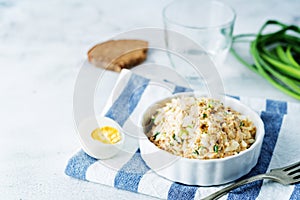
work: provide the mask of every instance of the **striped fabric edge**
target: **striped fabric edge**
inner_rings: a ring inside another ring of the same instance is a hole
[[[131,72],[128,70],[124,70],[126,69],[122,70],[112,90],[114,95],[111,94],[108,98],[106,103],[101,113],[102,116],[104,116],[108,111],[116,100],[116,98],[120,96],[124,89],[127,85],[129,81],[131,76]]]
[[[112,105],[105,115],[105,116],[110,118],[114,120],[119,123],[120,126],[122,126],[131,114],[135,108],[139,101],[142,95],[150,80],[137,75],[136,75],[132,73],[131,74],[130,78],[127,84],[124,88],[122,92],[116,99],[113,103]]]
[[[243,103],[247,105],[256,111],[264,111],[272,113],[281,114],[285,114],[289,113],[290,114],[294,114],[295,112],[295,110],[299,110],[299,103],[288,102],[279,100],[266,99],[250,97],[238,97],[239,100]],[[231,96],[231,97],[236,98],[235,96]]]
[[[70,158],[65,169],[65,174],[71,177],[83,180],[87,180],[86,177],[86,172],[89,167],[98,160],[94,158],[93,158],[86,154],[83,150],[79,150],[75,155]]]
[[[131,158],[117,173],[114,179],[114,187],[125,190],[138,193],[138,190],[139,182],[145,173],[151,169],[145,164],[145,163],[140,154],[140,150],[138,149],[134,155]]]

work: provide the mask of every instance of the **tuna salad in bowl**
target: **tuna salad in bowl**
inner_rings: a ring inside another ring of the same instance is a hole
[[[173,181],[191,185],[201,185],[206,186],[223,184],[235,180],[249,172],[256,164],[259,156],[264,135],[264,125],[258,114],[234,98],[224,96],[216,98],[211,98],[190,93],[181,93],[155,103],[148,108],[143,116],[142,122],[144,137],[139,140],[140,144],[141,156],[149,167],[158,174]]]

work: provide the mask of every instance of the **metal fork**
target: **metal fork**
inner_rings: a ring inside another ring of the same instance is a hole
[[[295,184],[300,182],[300,162],[298,162],[291,165],[281,168],[272,169],[269,173],[261,174],[241,180],[216,192],[202,199],[203,200],[211,200],[218,199],[233,189],[234,189],[242,185],[263,179],[269,179],[280,183],[284,185],[286,185]]]

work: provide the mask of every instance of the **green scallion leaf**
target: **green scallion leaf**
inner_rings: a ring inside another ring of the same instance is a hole
[[[180,136],[184,135],[183,134],[187,135],[188,133],[189,132],[185,129],[181,129],[179,135]],[[175,135],[175,134],[174,133],[174,135]]]
[[[155,141],[156,139],[156,138],[160,133],[161,132],[156,132],[153,137],[154,139]]]
[[[156,122],[155,121],[155,117],[152,117],[151,120],[152,123]]]
[[[234,44],[244,42],[250,43],[250,52],[253,59],[253,63],[251,63],[245,59],[235,50],[234,45],[232,46],[231,51],[236,58],[243,64],[253,71],[262,76],[274,86],[283,92],[299,100],[300,100],[300,50],[299,46],[300,42],[300,28],[297,26],[284,24],[278,21],[272,20],[268,20],[261,28],[257,34],[243,34],[234,36],[233,43]],[[274,32],[264,31],[270,26],[278,26],[280,29]]]
[[[241,121],[239,125],[241,127],[245,125],[243,121]]]
[[[175,134],[173,134],[172,137],[177,143],[179,143],[181,142],[177,139]]]
[[[294,58],[291,51],[292,46],[289,45],[286,50],[286,54],[288,59],[291,64],[292,65],[297,68],[300,68],[300,66]]]
[[[198,150],[194,150],[193,153],[197,155],[199,155],[199,154]]]
[[[188,125],[187,128],[193,128],[193,126],[192,125]]]
[[[218,145],[214,145],[214,152],[217,153],[218,153],[219,149],[219,146]]]

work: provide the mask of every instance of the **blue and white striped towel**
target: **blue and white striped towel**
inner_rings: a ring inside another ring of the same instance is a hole
[[[112,163],[116,160],[117,165],[112,168],[102,161],[90,157],[81,150],[70,159],[65,170],[66,174],[72,177],[111,186],[116,188],[144,194],[164,199],[198,199],[218,190],[225,186],[213,187],[207,187],[189,186],[177,183],[164,179],[156,174],[145,164],[140,155],[138,144],[133,142],[130,147],[130,153],[123,156],[117,156],[111,159]],[[300,122],[300,104],[266,99],[235,97],[258,112],[265,124],[265,136],[260,157],[257,164],[247,176],[252,176],[260,173],[264,173],[273,168],[282,167],[300,160],[300,150],[299,146],[300,136],[299,126]],[[120,75],[116,85],[102,114],[115,120],[128,132],[135,132],[133,123],[139,120],[140,115],[148,105],[152,104],[153,102],[177,92],[184,92],[186,88],[175,86],[168,82],[167,87],[162,87],[156,82],[137,75],[127,70],[123,70]],[[277,183],[266,181],[258,181],[233,190],[227,195],[222,198],[225,199],[300,199],[300,184],[285,186]]]

